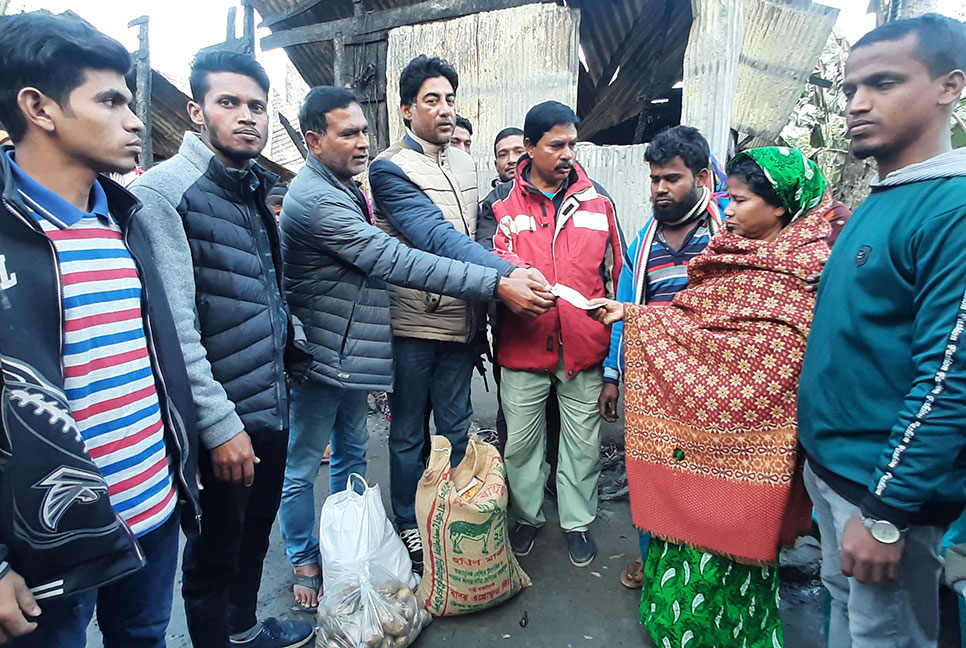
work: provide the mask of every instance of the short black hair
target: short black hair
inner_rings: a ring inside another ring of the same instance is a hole
[[[335,86],[316,86],[309,91],[304,100],[298,115],[300,128],[303,135],[309,131],[324,133],[327,129],[328,123],[325,115],[331,111],[346,107],[358,101],[354,94],[347,89]]]
[[[494,148],[494,155],[496,152],[496,148],[500,141],[510,136],[517,135],[524,136],[524,131],[518,128],[514,127],[507,127],[500,131],[495,137],[493,146]]]
[[[202,103],[205,95],[210,89],[208,82],[208,73],[219,72],[230,72],[245,75],[255,80],[265,93],[269,94],[270,84],[269,79],[264,69],[252,55],[228,50],[211,50],[197,53],[192,62],[189,83],[193,100],[198,103]]]
[[[467,130],[471,136],[473,134],[473,130],[471,122],[466,118],[462,116],[457,114],[455,121],[455,127],[461,127]]]
[[[267,196],[267,204],[270,206],[279,206],[281,205],[288,190],[285,185],[275,185],[269,192]]]
[[[869,32],[853,45],[852,50],[882,42],[900,40],[910,34],[916,34],[918,40],[915,50],[916,58],[926,65],[933,79],[957,69],[966,71],[966,25],[957,20],[934,13],[930,13],[913,18],[899,20],[883,24]]]
[[[728,165],[727,172],[729,178],[734,177],[738,180],[743,181],[753,193],[761,197],[764,202],[774,207],[785,207],[785,213],[781,219],[782,226],[787,226],[791,221],[793,214],[788,211],[781,199],[761,168],[753,159],[747,156],[741,156],[732,163]]]
[[[420,88],[427,79],[438,77],[445,77],[453,87],[454,92],[458,89],[459,77],[455,69],[444,59],[437,57],[429,57],[423,54],[411,60],[401,72],[399,86],[401,104],[411,105],[416,101]]]
[[[579,119],[572,109],[563,103],[551,100],[543,102],[532,107],[526,115],[524,125],[524,136],[534,145],[541,139],[546,132],[561,124],[579,124]]]
[[[85,69],[112,70],[124,75],[128,74],[132,63],[130,55],[122,45],[79,19],[38,13],[0,16],[0,120],[6,128],[12,141],[19,142],[27,132],[27,123],[18,105],[17,96],[24,87],[36,88],[61,106],[65,105],[72,91],[85,82]]]
[[[663,131],[654,137],[645,152],[645,160],[650,164],[665,165],[669,163],[676,157],[680,158],[696,177],[700,171],[709,167],[711,154],[708,142],[695,127],[679,125]]]

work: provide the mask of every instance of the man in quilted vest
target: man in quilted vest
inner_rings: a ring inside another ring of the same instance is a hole
[[[518,265],[538,268],[555,286],[556,304],[548,313],[528,321],[510,313],[502,320],[497,346],[497,359],[502,368],[501,399],[507,426],[506,467],[518,524],[510,533],[511,546],[518,556],[531,552],[537,532],[545,521],[542,509],[545,480],[546,404],[552,385],[556,389],[561,421],[556,484],[560,524],[565,534],[571,563],[579,567],[589,565],[596,555],[596,546],[588,531],[596,515],[601,419],[597,404],[609,341],[609,329],[586,316],[586,300],[614,294],[621,269],[623,244],[612,201],[602,187],[590,179],[575,159],[578,119],[572,109],[558,102],[548,101],[533,107],[525,117],[524,143],[528,153],[518,161],[513,182],[498,186],[492,209],[498,227],[492,246],[499,257]]]
[[[456,120],[455,97],[459,74],[445,61],[420,55],[408,64],[400,76],[400,107],[407,131],[372,163],[369,177],[374,199],[376,224],[408,245],[441,256],[496,269],[502,278],[496,294],[510,309],[524,317],[535,317],[548,311],[552,301],[544,276],[496,257],[474,241],[477,212],[477,189],[474,163],[468,154],[449,146]],[[422,565],[422,549],[415,516],[415,490],[423,469],[423,428],[428,399],[432,405],[436,432],[448,437],[453,447],[453,462],[460,462],[466,447],[467,432],[472,414],[470,387],[475,357],[473,340],[480,328],[482,308],[462,300],[399,286],[389,286],[390,313],[393,336],[394,386],[391,403],[393,415],[389,437],[391,502],[397,526],[418,571]]]

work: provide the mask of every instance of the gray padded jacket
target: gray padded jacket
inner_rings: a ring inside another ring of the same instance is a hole
[[[285,291],[291,312],[301,320],[314,360],[309,379],[352,390],[391,390],[393,374],[389,304],[386,283],[434,292],[474,301],[492,300],[498,283],[497,270],[440,257],[409,247],[372,224],[365,201],[359,189],[342,184],[325,166],[310,155],[285,196],[280,219]]]

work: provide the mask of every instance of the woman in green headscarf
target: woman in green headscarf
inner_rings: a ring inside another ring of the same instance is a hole
[[[625,420],[627,470],[634,524],[653,535],[646,559],[641,618],[659,648],[779,648],[784,644],[779,607],[778,551],[810,527],[810,506],[802,484],[796,434],[796,391],[815,295],[804,290],[806,277],[820,270],[828,251],[829,224],[823,216],[832,202],[819,169],[796,149],[760,148],[737,154],[728,167],[729,204],[724,228],[688,267],[689,286],[663,309],[601,301],[595,316],[606,324],[624,318]]]

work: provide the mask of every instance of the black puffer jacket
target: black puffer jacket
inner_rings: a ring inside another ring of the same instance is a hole
[[[473,301],[492,300],[498,282],[496,270],[434,255],[411,248],[371,224],[363,195],[343,184],[311,155],[288,191],[281,215],[282,249],[285,262],[285,290],[293,312],[303,323],[311,354],[315,357],[310,378],[328,384],[353,389],[379,391],[392,389],[392,335],[386,282]]]
[[[227,168],[195,134],[188,133],[177,156],[148,171],[131,188],[145,204],[145,213],[152,215],[148,233],[172,305],[199,413],[199,425],[204,444],[211,449],[244,430],[287,429],[286,361],[294,362],[301,357],[307,370],[308,356],[292,347],[293,331],[281,287],[282,266],[277,226],[264,198],[278,178],[255,164],[242,171]]]

